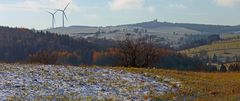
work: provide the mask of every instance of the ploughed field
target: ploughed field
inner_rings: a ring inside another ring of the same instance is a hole
[[[131,73],[123,70],[117,70],[108,68],[92,67],[79,67],[69,66],[47,65],[35,65],[27,64],[29,65],[17,64],[0,64],[0,100],[56,100],[60,99],[75,100],[135,100],[148,100],[153,97],[157,97],[172,92],[176,92],[178,87],[171,85],[171,82],[179,83],[171,79],[167,78],[161,79],[157,77],[150,76],[144,73],[140,74]]]

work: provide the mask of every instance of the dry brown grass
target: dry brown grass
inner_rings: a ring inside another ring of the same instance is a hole
[[[176,93],[167,94],[167,95],[160,97],[161,99],[170,100],[185,100],[210,101],[239,101],[240,99],[240,73],[213,73],[193,72],[186,72],[171,70],[155,69],[151,69],[131,68],[122,68],[118,67],[120,68],[114,68],[118,70],[123,69],[130,72],[137,73],[147,73],[154,76],[163,77],[169,77],[181,82],[182,84],[179,91]]]
[[[178,101],[240,101],[240,72],[215,73],[196,72],[180,71],[173,70],[157,69],[132,68],[116,67],[106,67],[104,68],[109,68],[117,70],[124,70],[132,73],[143,74],[150,76],[159,78],[159,80],[163,79],[164,78],[172,78],[182,83],[181,84],[180,89],[175,93],[169,93],[163,96],[158,97],[152,96],[150,97],[155,97],[157,100],[160,99],[164,101],[169,101],[173,100]],[[54,100],[55,96],[49,96],[47,97],[39,97],[39,99]],[[58,97],[56,98],[62,101],[67,101],[70,99],[62,95],[62,97]],[[14,97],[9,99],[11,100],[12,99],[22,101],[19,99]],[[92,67],[86,67],[89,68],[94,68],[94,66],[90,66]],[[79,99],[79,101],[83,100]]]

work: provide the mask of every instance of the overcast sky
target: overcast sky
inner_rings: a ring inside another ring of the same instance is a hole
[[[70,20],[66,22],[66,26],[77,25],[106,26],[141,22],[156,19],[160,21],[174,22],[195,23],[211,24],[238,25],[240,24],[240,0],[0,0],[0,26],[23,27],[41,29],[49,28],[51,25],[51,16],[45,11],[53,11],[50,9],[62,9],[70,1],[72,1],[67,11],[67,15]],[[61,26],[61,17],[60,12],[56,15],[56,26]]]

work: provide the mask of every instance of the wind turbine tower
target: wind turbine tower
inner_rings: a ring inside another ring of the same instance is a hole
[[[68,20],[68,19],[65,12],[71,2],[70,1],[64,9],[58,9],[57,11],[63,12],[62,13],[62,22],[64,28],[65,26],[65,19]]]
[[[47,11],[47,13],[51,14],[52,18],[52,28],[55,28],[54,24],[55,26],[55,15],[57,12],[56,10],[54,13]]]

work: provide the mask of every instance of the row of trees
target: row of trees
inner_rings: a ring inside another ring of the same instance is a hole
[[[219,71],[224,72],[228,70],[231,71],[238,71],[239,67],[240,66],[236,64],[234,65],[230,65],[230,67],[226,69],[225,65],[223,65],[219,68],[213,65],[208,65],[205,63],[209,62],[199,57],[194,57],[192,58],[187,56],[183,54],[176,53],[175,51],[168,49],[160,48],[152,42],[151,38],[146,37],[132,38],[128,36],[125,40],[119,42],[119,47],[114,49],[110,49],[104,52],[95,52],[97,53],[94,57],[97,64],[100,63],[104,63],[102,62],[107,61],[113,66],[136,67],[154,67],[170,69],[184,70],[199,71],[203,71],[214,72]],[[218,61],[217,57],[215,54],[211,60],[211,61],[216,62]],[[110,60],[115,60],[113,61],[108,61]],[[118,61],[120,62],[115,62]]]
[[[240,63],[233,63],[229,65],[227,64],[221,64],[221,65],[218,70],[217,66],[211,65],[207,66],[212,68],[208,68],[210,69],[207,71],[212,72],[217,72],[215,71],[224,72],[239,72],[240,70]]]
[[[115,49],[107,49],[106,51],[98,52],[94,52],[93,58],[96,64],[99,65],[121,66],[128,67],[142,67],[149,68],[153,67],[158,68],[162,68],[173,69],[182,70],[203,71],[208,71],[208,66],[198,58],[192,58],[188,57],[185,55],[177,53],[173,50],[159,47],[153,43],[150,37],[143,37],[133,38],[129,36],[124,40],[120,41]],[[108,64],[104,64],[107,60]]]
[[[28,62],[33,63],[51,64],[65,65],[68,64],[76,65],[81,61],[81,57],[78,54],[69,52],[67,51],[42,51],[44,52],[40,52],[33,54],[32,54],[28,57],[30,57],[28,61]]]
[[[240,71],[240,63],[234,63],[229,66],[229,71]]]

